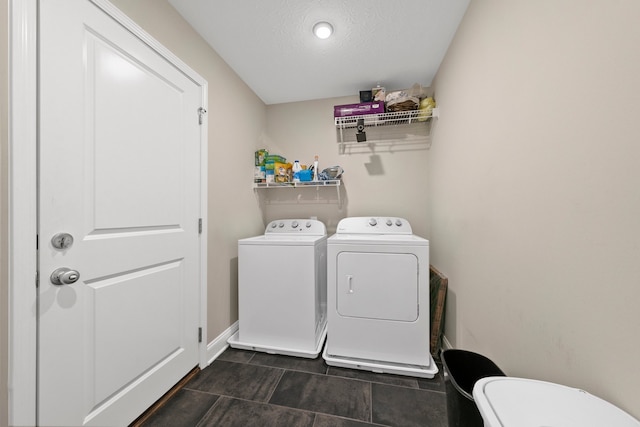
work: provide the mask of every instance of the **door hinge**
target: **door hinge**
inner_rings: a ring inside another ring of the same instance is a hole
[[[36,234],[36,250],[39,250],[39,236],[40,235]]]
[[[39,271],[36,271],[35,280],[36,289],[40,288],[39,287]]]
[[[199,123],[201,126],[203,123],[203,118],[207,111],[205,108],[201,107],[198,109]]]
[[[202,218],[199,218],[198,221],[198,233],[201,234],[202,234],[203,224]]]
[[[198,342],[201,343],[202,341],[202,327],[199,327],[198,330]]]

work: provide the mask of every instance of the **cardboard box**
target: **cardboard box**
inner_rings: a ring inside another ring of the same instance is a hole
[[[334,106],[334,117],[344,117],[362,115],[384,113],[385,111],[384,102],[367,102],[369,103],[348,104],[342,105],[338,105]]]

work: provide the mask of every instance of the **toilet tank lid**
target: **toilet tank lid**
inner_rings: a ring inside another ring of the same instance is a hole
[[[483,418],[486,427],[525,427],[554,426],[573,427],[596,426],[640,427],[640,422],[616,406],[585,391],[558,384],[529,379],[509,377],[488,377],[476,381],[473,390],[474,400]]]

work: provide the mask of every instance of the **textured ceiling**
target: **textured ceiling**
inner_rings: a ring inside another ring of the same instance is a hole
[[[378,83],[390,90],[409,88],[416,82],[428,87],[433,79],[470,0],[168,0],[173,6],[266,104],[272,104],[353,95],[373,87]],[[334,27],[334,36],[324,41],[312,35],[312,26],[319,21],[329,21]]]

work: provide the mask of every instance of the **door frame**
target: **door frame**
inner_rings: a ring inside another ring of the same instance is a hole
[[[38,68],[37,45],[38,0],[9,0],[9,231],[8,235],[9,251],[8,263],[9,283],[8,312],[9,316],[8,347],[9,425],[21,426],[36,425],[37,417],[37,379],[36,375],[37,359],[37,292],[36,288],[37,272],[37,185],[39,172],[37,167],[38,117]],[[199,319],[203,337],[207,337],[207,220],[208,120],[203,120],[200,130],[200,217],[203,221],[199,252],[200,266],[200,284]],[[137,24],[106,0],[86,0],[92,2],[194,81],[202,90],[202,108],[208,109],[208,85],[207,81],[148,34]],[[208,363],[206,338],[199,345],[199,367],[204,368]]]

